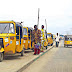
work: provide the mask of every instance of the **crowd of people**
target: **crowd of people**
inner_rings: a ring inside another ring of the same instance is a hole
[[[43,51],[44,45],[45,37],[47,37],[47,35],[45,35],[44,25],[41,26],[41,30],[38,29],[37,25],[34,25],[34,29],[32,33],[32,40],[34,43],[34,55],[40,54],[40,52],[45,52]],[[57,32],[55,40],[56,42],[56,47],[58,47],[59,43],[59,38],[60,38],[58,33]]]
[[[37,27],[37,25],[34,25],[34,29],[32,33],[32,38],[34,39],[32,39],[34,43],[34,55],[39,54],[41,53],[39,52],[44,52],[43,49],[43,47],[45,39],[46,35],[45,37],[44,25],[43,24],[41,28],[43,29],[39,30]]]

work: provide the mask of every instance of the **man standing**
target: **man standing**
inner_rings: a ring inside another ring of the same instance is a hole
[[[42,31],[38,30],[37,25],[34,25],[34,29],[32,33],[32,39],[34,42],[34,55],[41,53],[40,52],[41,42],[40,38],[41,36],[41,32]]]
[[[56,36],[55,40],[56,38],[56,47],[58,47],[59,43],[59,38],[60,38],[57,32]]]
[[[43,52],[44,43],[45,39],[46,35],[45,37],[44,25],[42,25],[41,29],[42,27],[41,32],[41,52]]]

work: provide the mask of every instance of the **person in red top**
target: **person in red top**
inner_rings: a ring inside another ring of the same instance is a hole
[[[41,43],[41,39],[40,41],[41,36],[41,32],[37,27],[37,25],[34,25],[34,29],[32,33],[32,39],[34,43],[34,55],[35,55],[40,53]]]

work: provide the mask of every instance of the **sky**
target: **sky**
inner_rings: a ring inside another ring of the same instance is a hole
[[[17,22],[19,22],[23,21],[23,26],[30,27],[34,27],[35,24],[37,24],[38,12],[38,8],[40,8],[40,14],[39,27],[40,30],[42,24],[43,26],[44,24],[46,30],[45,20],[46,18],[47,24],[47,32],[53,33],[56,34],[57,32],[61,34],[65,34],[67,33],[72,34],[71,30],[72,32],[72,0],[0,0],[0,21],[3,20],[13,20]]]

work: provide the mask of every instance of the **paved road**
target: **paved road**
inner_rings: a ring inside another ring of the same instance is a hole
[[[36,61],[32,64],[25,70],[22,72],[72,72],[72,48],[71,47],[69,48],[64,48],[63,46],[63,42],[62,40],[58,48],[55,47],[48,52],[44,55],[41,57]]]
[[[2,61],[4,62],[0,62],[0,72],[16,72],[17,71],[25,65],[37,57],[39,56],[37,55],[32,55],[35,53],[31,51],[33,50],[27,50],[26,52],[25,50],[24,56],[21,57],[21,54],[17,54],[12,56],[13,55],[9,56],[5,56],[4,60]],[[51,46],[48,47],[48,48],[49,49]],[[44,50],[45,51],[46,51],[45,47]],[[42,54],[41,52],[40,54]]]

